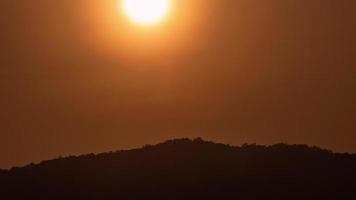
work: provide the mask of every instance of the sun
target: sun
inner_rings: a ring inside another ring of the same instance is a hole
[[[157,23],[163,20],[167,15],[169,11],[171,3],[171,0],[125,0],[123,1],[124,5],[123,6],[126,13],[130,19],[139,24],[146,25],[152,25]]]

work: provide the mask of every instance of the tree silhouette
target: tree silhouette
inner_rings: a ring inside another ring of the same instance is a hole
[[[92,154],[60,158],[6,171],[0,171],[0,196],[6,199],[144,199],[266,199],[353,199],[356,186],[356,156],[351,154],[335,154],[330,151],[304,145],[296,145],[278,144],[270,146],[264,146],[253,144],[245,144],[240,147],[232,146],[210,142],[198,138],[194,140],[186,139],[171,140],[155,145],[146,145],[142,148],[122,151],[104,153],[96,155]]]

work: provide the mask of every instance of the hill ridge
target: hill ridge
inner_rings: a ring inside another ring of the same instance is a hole
[[[305,145],[289,145],[281,143],[267,146],[252,144],[245,144],[241,146],[234,146],[206,141],[199,138],[193,140],[184,138],[170,140],[154,145],[145,145],[141,148],[96,154],[90,154],[79,156],[72,156],[50,160],[0,173],[0,184],[1,192],[10,199],[141,199],[219,199],[230,198],[259,199],[264,198],[287,199],[310,199],[311,195],[315,199],[338,199],[354,197],[354,191],[356,187],[356,156],[352,154],[338,154],[331,151]]]
[[[139,151],[146,150],[151,148],[155,148],[164,147],[175,145],[192,145],[196,144],[205,145],[209,145],[217,147],[218,146],[222,148],[229,148],[233,149],[237,151],[242,151],[252,149],[268,150],[276,148],[287,148],[302,151],[306,151],[323,153],[333,155],[356,156],[356,154],[344,153],[336,153],[328,149],[324,149],[316,146],[311,146],[303,144],[296,144],[278,143],[270,145],[259,145],[255,143],[245,143],[239,146],[232,145],[205,140],[199,137],[194,139],[188,138],[179,138],[171,139],[155,144],[147,144],[142,146],[142,147],[127,149],[111,151],[96,153],[90,153],[78,155],[60,156],[56,158],[47,160],[40,161],[39,163],[31,163],[23,166],[19,166],[13,167],[8,170],[4,169],[0,169],[0,171],[6,172],[7,171],[15,171],[22,168],[26,168],[36,166],[53,161],[81,158],[97,156],[101,156],[116,155],[121,153],[125,153],[133,151]]]

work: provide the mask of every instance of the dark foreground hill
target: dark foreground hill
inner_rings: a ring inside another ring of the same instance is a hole
[[[190,200],[207,199],[333,199],[356,199],[356,156],[347,154],[335,154],[329,151],[303,145],[291,145],[279,144],[271,146],[245,145],[241,147],[236,147],[199,140],[182,139],[169,141],[153,146],[146,146],[140,149],[74,157],[62,158],[20,168],[15,168],[9,171],[0,171],[0,199],[46,199],[50,200],[65,199],[120,199],[124,200],[133,199],[186,199]]]

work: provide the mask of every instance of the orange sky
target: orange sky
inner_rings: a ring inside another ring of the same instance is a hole
[[[200,137],[226,143],[240,144],[245,142],[267,144],[281,142],[317,145],[339,151],[356,152],[356,129],[354,125],[356,118],[356,80],[355,1],[351,0],[298,0],[272,0],[268,1],[250,0],[175,0],[172,12],[166,21],[155,26],[143,28],[129,22],[121,11],[116,0],[63,0],[59,1],[37,0],[0,1],[1,46],[0,93],[0,169],[64,155],[98,152],[132,147],[176,137]]]

